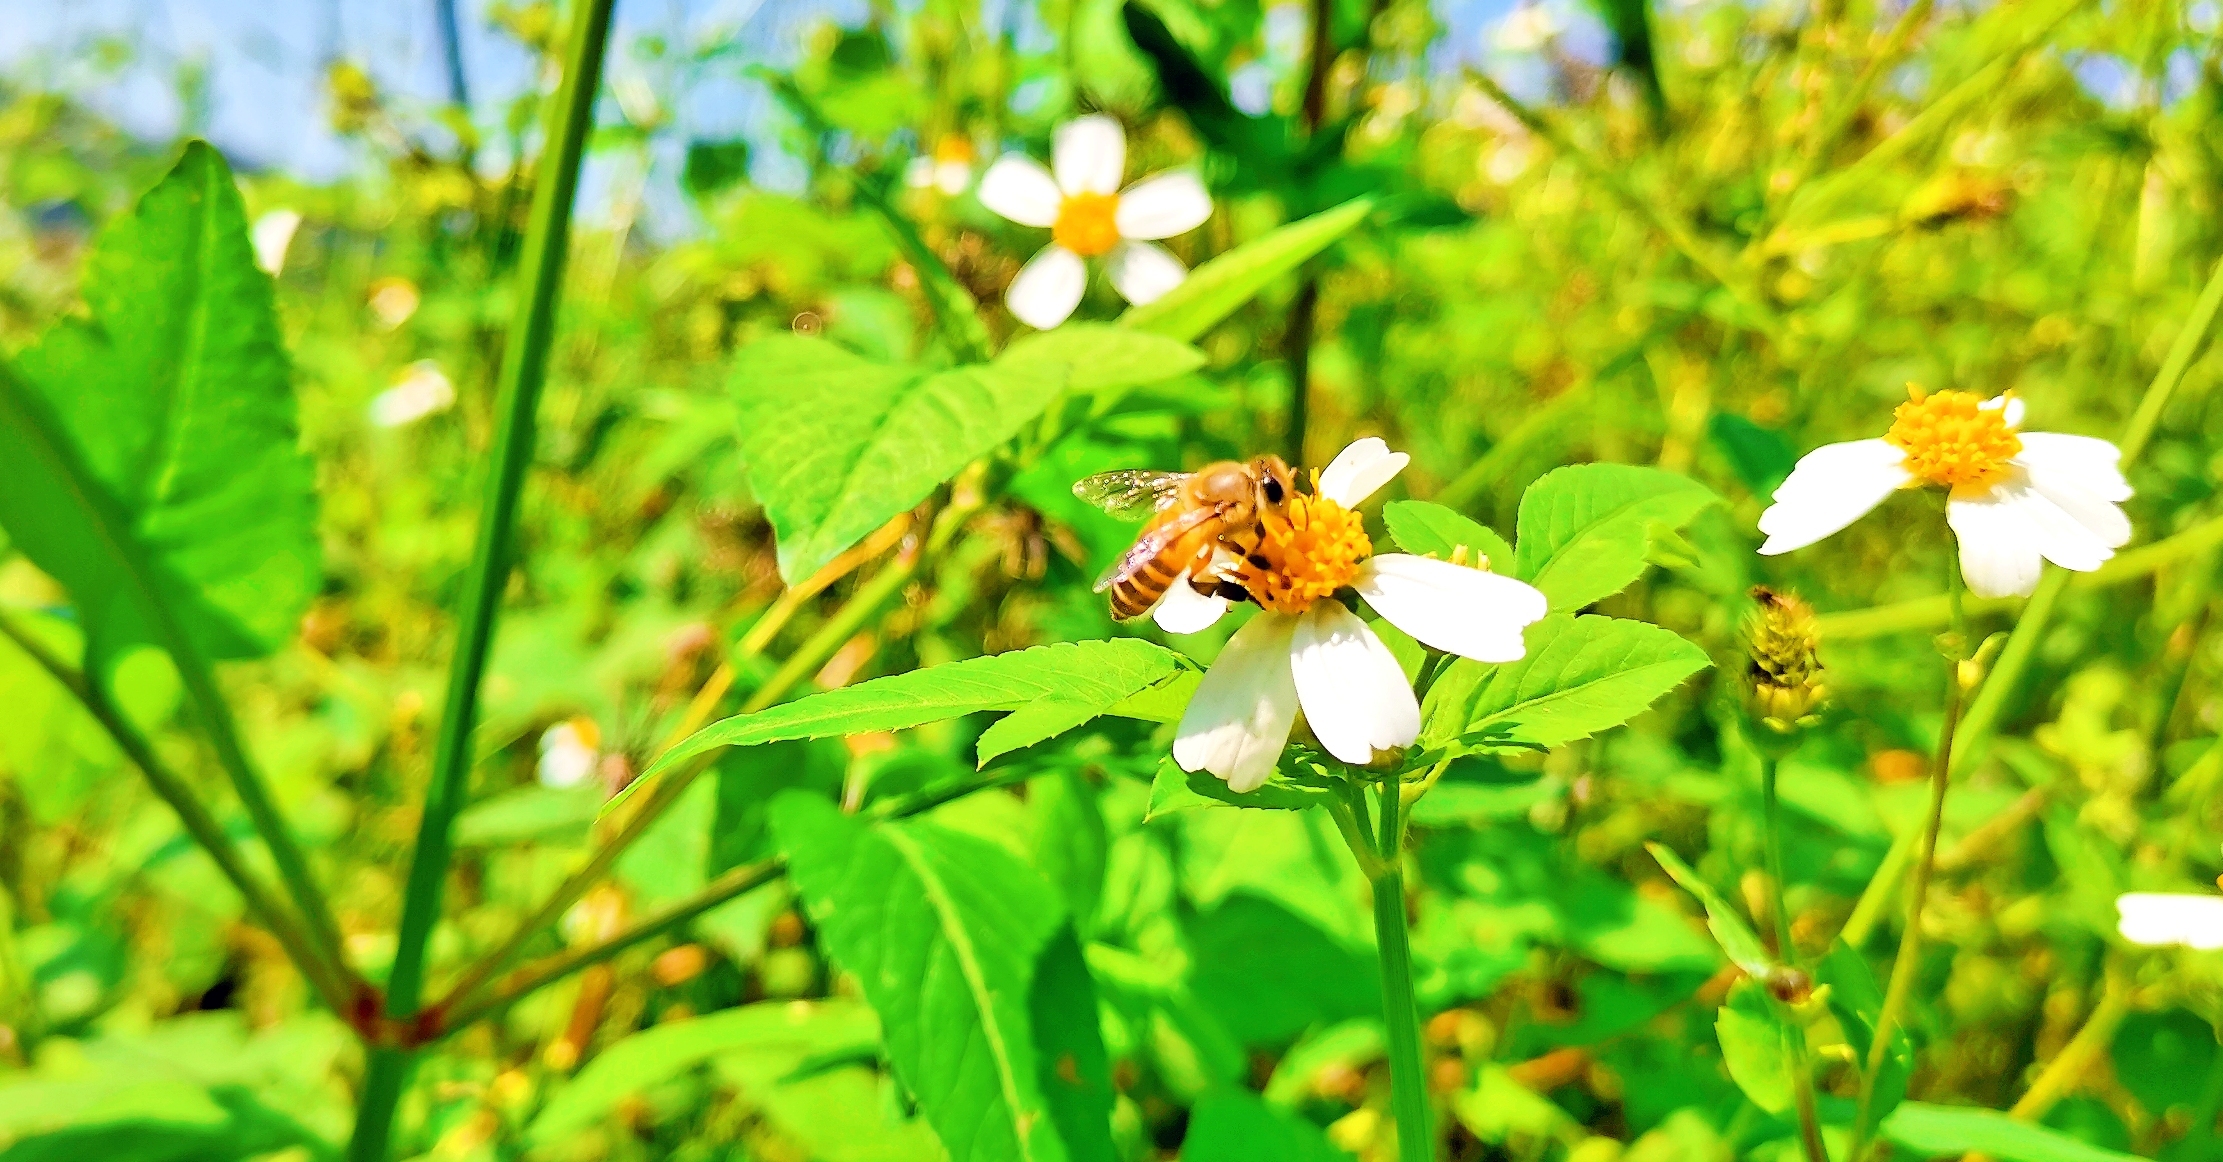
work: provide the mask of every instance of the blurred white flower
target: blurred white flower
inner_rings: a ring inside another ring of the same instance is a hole
[[[2118,897],[2119,932],[2125,939],[2141,945],[2158,946],[2180,945],[2199,950],[2223,949],[2223,896],[2184,893],[2129,893]]]
[[[1066,123],[1055,133],[1053,171],[1020,154],[1006,154],[992,165],[979,183],[978,199],[993,212],[1023,225],[1052,229],[1053,241],[1024,266],[1005,294],[1013,315],[1034,328],[1046,330],[1066,321],[1080,301],[1088,278],[1083,258],[1103,257],[1113,287],[1131,303],[1140,305],[1157,299],[1183,282],[1187,272],[1178,259],[1152,242],[1194,230],[1209,218],[1213,206],[1203,184],[1193,172],[1173,171],[1150,177],[1122,190],[1126,145],[1122,128],[1110,116],[1091,115]]]
[[[2119,450],[2106,440],[2065,434],[2020,432],[2023,402],[2007,396],[1982,401],[1972,393],[1945,391],[1927,395],[1910,387],[1911,401],[1897,407],[1891,429],[1881,438],[1826,445],[1803,456],[1758,522],[1767,539],[1758,552],[1769,556],[1808,546],[1842,529],[1900,489],[1928,484],[1948,489],[1947,519],[1959,543],[1962,571],[1972,592],[1987,598],[2029,594],[2035,589],[2044,560],[2077,571],[2094,571],[2131,537],[2130,524],[2118,505],[2133,494],[2118,468]]]
[[[450,408],[456,399],[454,385],[434,361],[420,360],[409,365],[396,383],[373,399],[369,408],[371,422],[377,427],[388,428],[403,426]]]
[[[1511,53],[1533,52],[1543,47],[1563,30],[1559,19],[1543,5],[1531,3],[1516,8],[1498,23],[1490,34],[1490,45],[1499,51]]]
[[[915,188],[935,188],[946,196],[955,197],[965,192],[972,184],[975,156],[971,140],[956,134],[946,134],[938,141],[932,154],[913,157],[906,165],[905,176],[907,184]]]
[[[301,214],[295,210],[282,208],[266,212],[255,220],[251,228],[251,240],[257,266],[267,273],[276,276],[282,271],[291,242],[303,219]]]
[[[1376,554],[1354,508],[1400,472],[1410,458],[1371,436],[1348,445],[1316,479],[1314,494],[1290,496],[1283,516],[1268,515],[1259,547],[1247,560],[1231,562],[1216,579],[1241,583],[1263,609],[1232,636],[1197,688],[1178,727],[1173,755],[1184,770],[1208,770],[1240,794],[1258,788],[1272,772],[1301,710],[1322,747],[1344,763],[1363,764],[1414,741],[1420,728],[1419,704],[1393,653],[1335,594],[1353,589],[1384,619],[1431,648],[1485,662],[1509,662],[1524,655],[1523,630],[1548,612],[1545,595],[1524,582],[1462,564],[1404,554]],[[1202,595],[1181,578],[1153,616],[1171,632],[1191,632],[1212,624],[1228,606],[1224,598]]]
[[[545,731],[539,742],[538,778],[543,785],[555,788],[567,788],[579,785],[596,771],[599,760],[599,731],[592,719],[577,717],[556,724]]]
[[[415,285],[407,279],[398,277],[387,277],[376,280],[370,284],[367,302],[384,330],[395,330],[413,316],[420,304],[420,294]]]

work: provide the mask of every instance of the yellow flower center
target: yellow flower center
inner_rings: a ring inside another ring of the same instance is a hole
[[[947,134],[940,138],[936,144],[933,155],[936,164],[971,164],[975,157],[973,146],[968,138],[955,134]]]
[[[1234,577],[1265,610],[1296,615],[1354,581],[1360,565],[1373,551],[1359,516],[1331,499],[1315,495],[1295,494],[1288,499],[1284,515],[1268,514],[1261,524],[1261,541],[1252,554],[1235,568]]]
[[[1066,196],[1062,201],[1057,220],[1052,227],[1054,243],[1084,257],[1094,257],[1109,252],[1120,240],[1115,218],[1120,195],[1085,192]]]
[[[1949,488],[1989,486],[2007,475],[2006,463],[2023,448],[2017,432],[2007,424],[2004,406],[1982,407],[1978,395],[1948,390],[1925,396],[1919,388],[1910,386],[1910,402],[1899,405],[1884,440],[1905,451],[1905,468],[1919,480]]]

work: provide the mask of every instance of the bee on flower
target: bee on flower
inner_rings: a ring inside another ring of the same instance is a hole
[[[1177,258],[1153,242],[1191,231],[1208,220],[1213,207],[1201,181],[1193,172],[1172,171],[1147,178],[1123,189],[1126,143],[1120,124],[1109,116],[1091,115],[1064,124],[1055,134],[1051,169],[1022,154],[1005,154],[982,177],[976,194],[984,206],[1014,223],[1052,230],[1052,242],[1027,263],[1006,291],[1006,303],[1017,318],[1036,329],[1047,330],[1064,322],[1078,305],[1088,280],[1085,259],[1101,258],[1114,289],[1132,304],[1145,304],[1162,296],[1185,280],[1186,270]]]
[[[1803,456],[1758,522],[1767,539],[1758,551],[1769,556],[1805,547],[1839,531],[1901,489],[1930,486],[1947,489],[1947,520],[1959,544],[1961,569],[1971,591],[1986,597],[2026,596],[2034,591],[2045,560],[2075,571],[2094,571],[2131,537],[2131,526],[2119,505],[2133,494],[2118,466],[2120,451],[2110,442],[2093,437],[2021,431],[2024,403],[2010,395],[1984,400],[1969,392],[1945,391],[1930,394],[1910,385],[1910,401],[1897,407],[1891,428],[1880,438],[1825,445]]]
[[[1173,755],[1184,771],[1207,770],[1239,793],[1255,790],[1272,772],[1301,714],[1323,748],[1343,763],[1362,765],[1414,742],[1421,726],[1418,700],[1391,650],[1340,596],[1352,591],[1389,623],[1435,650],[1485,662],[1517,661],[1525,653],[1524,628],[1546,616],[1548,601],[1534,586],[1469,565],[1399,553],[1376,554],[1355,508],[1402,470],[1410,458],[1371,436],[1348,445],[1315,480],[1312,493],[1292,493],[1281,508],[1262,517],[1258,546],[1244,558],[1215,565],[1212,581],[1236,585],[1262,609],[1233,635],[1199,684],[1177,729]],[[1183,583],[1167,596],[1192,603],[1179,620],[1185,630],[1203,629],[1224,613],[1228,603]]]

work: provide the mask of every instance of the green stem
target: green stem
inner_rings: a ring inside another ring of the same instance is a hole
[[[1403,818],[1401,789],[1394,779],[1380,784],[1377,851],[1380,866],[1372,881],[1373,909],[1382,979],[1385,1024],[1392,1079],[1392,1105],[1397,1127],[1400,1162],[1431,1162],[1435,1150],[1414,989],[1402,873]]]
[[[148,741],[88,679],[9,618],[0,615],[0,631],[79,701],[124,753],[141,770],[151,788],[176,813],[189,835],[203,848],[288,955],[327,1007],[344,1018],[351,1018],[355,991],[346,981],[341,965],[327,957],[301,922],[249,867],[243,854],[182,778],[157,757]]]
[[[1787,884],[1783,869],[1778,788],[1778,757],[1763,748],[1760,754],[1763,799],[1764,861],[1770,885],[1770,903],[1776,939],[1776,959],[1786,966],[1797,967],[1786,898]],[[1803,1147],[1808,1162],[1828,1162],[1814,1092],[1812,1068],[1802,1027],[1780,1002],[1776,1002],[1784,1011],[1784,1053],[1793,1082],[1793,1091]]]
[[[2057,567],[2047,571],[2004,647],[1989,679],[1969,707],[1965,727],[1966,741],[1958,765],[1964,768],[1981,756],[2024,670],[2035,656],[2036,648],[2071,574]],[[2141,454],[2192,361],[2206,341],[2223,303],[2223,261],[2218,261],[2193,310],[2139,402],[2120,442],[2120,463],[2126,470]]]
[[[509,576],[515,520],[535,441],[535,416],[553,336],[569,237],[570,218],[593,109],[614,0],[581,0],[575,7],[560,90],[548,111],[543,153],[520,271],[525,291],[505,346],[497,396],[498,428],[487,498],[469,571],[429,786],[409,870],[387,1000],[387,1015],[404,1020],[415,1018],[422,999],[428,946],[438,920],[451,854],[451,826],[466,797],[478,695],[501,598]],[[381,1162],[388,1156],[392,1117],[412,1064],[406,1054],[373,1054],[349,1155],[352,1162]]]
[[[1908,1000],[1918,970],[1922,939],[1921,922],[1935,865],[1936,849],[1966,683],[1965,663],[1968,647],[1962,592],[1963,584],[1956,547],[1947,553],[1947,586],[1954,628],[1942,642],[1946,665],[1946,689],[1940,738],[1931,766],[1930,795],[1920,840],[1904,929],[1861,1078],[1850,1158],[1855,1162],[1865,1159],[1870,1142],[1875,1094],[1899,1017]]]
[[[810,675],[818,670],[917,576],[921,566],[921,556],[915,553],[895,558],[870,579],[862,583],[838,611],[818,627],[743,704],[741,713],[754,713],[778,702]]]

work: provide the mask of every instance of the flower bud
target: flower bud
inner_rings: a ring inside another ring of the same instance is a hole
[[[1794,596],[1762,587],[1750,591],[1758,606],[1746,621],[1745,636],[1750,661],[1747,670],[1747,707],[1754,717],[1778,732],[1788,733],[1809,723],[1827,695],[1821,676],[1823,668],[1817,657],[1818,629],[1812,608]]]

